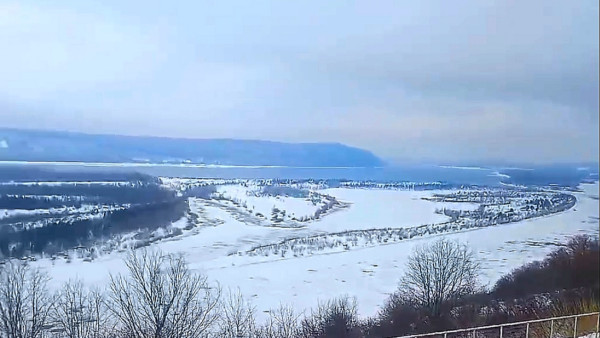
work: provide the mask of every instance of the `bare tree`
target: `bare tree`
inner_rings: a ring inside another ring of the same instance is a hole
[[[295,312],[291,306],[281,305],[279,308],[270,310],[268,319],[266,323],[257,329],[257,336],[269,338],[291,338],[298,337],[301,331],[299,325],[301,314]]]
[[[51,315],[53,327],[52,332],[60,334],[61,337],[76,338],[92,338],[109,337],[112,333],[114,327],[110,320],[110,314],[107,308],[101,292],[97,290],[85,290],[81,281],[70,281],[63,286],[56,299],[55,306],[52,308]]]
[[[434,317],[440,315],[443,302],[473,293],[477,290],[478,282],[479,265],[476,261],[473,252],[466,246],[457,242],[442,239],[427,245],[417,247],[409,257],[407,265],[407,270],[400,282],[401,293],[407,300],[427,308]]]
[[[156,338],[187,337],[200,337],[208,335],[209,330],[217,318],[217,308],[220,296],[220,287],[210,287],[205,276],[192,273],[188,268],[184,258],[179,255],[172,255],[164,254],[159,251],[149,251],[144,248],[136,251],[131,251],[125,261],[129,273],[128,276],[111,276],[110,287],[110,309],[120,324],[124,334],[133,337],[152,337]]]
[[[249,302],[244,299],[239,289],[236,291],[229,290],[226,297],[223,298],[220,309],[219,332],[218,337],[254,337],[256,329],[255,326],[255,316],[254,318],[255,309]]]
[[[52,304],[52,300],[47,289],[47,276],[37,269],[32,269],[26,264],[15,262],[8,262],[0,272],[0,312],[1,330],[6,337],[13,338],[34,338],[41,337],[48,324],[48,315]]]

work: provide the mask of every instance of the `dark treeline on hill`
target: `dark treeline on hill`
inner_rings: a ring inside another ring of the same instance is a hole
[[[95,245],[101,247],[104,242],[119,234],[141,230],[148,232],[166,226],[182,217],[188,210],[187,200],[182,198],[175,198],[169,201],[160,201],[153,203],[135,205],[123,210],[115,210],[103,212],[99,217],[78,219],[62,218],[55,217],[42,226],[26,228],[21,230],[15,230],[12,226],[4,225],[0,228],[0,252],[3,257],[21,257],[34,254],[42,254],[52,255],[81,246],[89,247]]]
[[[501,181],[505,183],[530,186],[542,186],[553,185],[568,186],[574,188],[578,186],[581,182],[592,182],[598,179],[598,163],[583,163],[579,164],[557,164],[534,167],[526,169],[510,168],[504,168],[498,171],[502,174],[509,176]]]
[[[117,235],[143,230],[146,234],[160,227],[165,227],[184,216],[188,209],[187,200],[174,192],[161,186],[158,178],[134,173],[119,173],[95,172],[79,173],[48,171],[36,169],[22,168],[21,172],[4,168],[0,172],[0,210],[0,257],[21,257],[29,255],[42,254],[52,255],[79,246],[95,246],[102,247],[103,243]]]
[[[156,183],[138,182],[127,182],[127,184],[121,184],[117,185],[109,184],[72,184],[50,185],[41,184],[23,185],[0,185],[0,207],[6,209],[37,209],[23,205],[26,200],[38,199],[35,203],[46,207],[71,206],[88,202],[117,204],[126,203],[152,203],[158,201],[165,201],[174,197],[174,192],[160,188]]]
[[[50,168],[25,166],[21,165],[5,165],[0,167],[0,182],[32,182],[67,181],[96,182],[107,181],[153,182],[158,183],[158,178],[133,171],[125,171],[103,170],[103,168],[86,168],[86,170],[62,170],[59,166]]]
[[[399,287],[375,317],[359,318],[355,298],[344,296],[322,302],[315,308],[300,313],[286,304],[268,310],[266,322],[256,321],[255,307],[237,290],[223,290],[206,276],[190,271],[183,256],[144,248],[129,252],[125,259],[126,273],[111,275],[107,285],[97,285],[91,290],[76,280],[67,282],[55,292],[50,291],[44,274],[23,262],[10,261],[0,268],[0,335],[10,337],[77,337],[104,338],[131,337],[180,338],[204,337],[247,338],[330,338],[391,337],[536,319],[599,311],[598,289],[600,281],[598,238],[576,236],[566,245],[549,254],[545,260],[526,265],[505,276],[490,290],[484,290],[475,283],[479,267],[473,252],[466,245],[442,239],[417,248],[409,258],[404,276],[399,276]],[[553,326],[547,322],[504,328],[504,337],[524,337],[527,329],[530,337],[540,337],[557,336],[563,337],[584,336],[597,330],[597,315],[580,318],[576,327],[571,320],[565,322],[555,321]],[[489,330],[477,330],[477,337],[498,337],[498,329]],[[24,301],[31,302],[35,306],[20,306]],[[465,337],[464,333],[447,337]]]
[[[125,162],[180,163],[184,161],[195,163],[235,165],[260,165],[322,167],[375,167],[384,165],[383,161],[368,151],[336,143],[289,143],[253,140],[217,139],[192,139],[136,136],[100,135],[55,131],[0,129],[0,140],[7,145],[0,150],[0,161],[72,161],[95,162]]]

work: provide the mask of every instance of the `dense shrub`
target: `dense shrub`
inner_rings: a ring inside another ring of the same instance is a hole
[[[545,260],[533,262],[516,269],[499,280],[493,288],[492,293],[496,298],[517,298],[532,294],[568,289],[583,288],[591,290],[598,297],[600,266],[598,239],[587,236],[576,236],[568,242],[566,246],[560,248],[551,253]]]
[[[405,335],[503,323],[598,311],[598,285],[600,281],[598,255],[598,239],[587,236],[575,236],[566,245],[549,254],[545,260],[531,263],[517,269],[500,279],[491,291],[464,295],[459,298],[448,298],[443,301],[437,314],[431,313],[430,308],[426,303],[411,301],[402,285],[396,293],[390,297],[376,318],[369,321],[364,331],[368,337],[381,337],[399,335]],[[417,256],[424,260],[426,251]]]
[[[361,337],[362,335],[359,324],[356,299],[345,296],[346,297],[336,298],[322,303],[306,317],[302,320],[301,327],[301,336],[306,338],[311,337],[317,337],[321,338],[332,337]]]

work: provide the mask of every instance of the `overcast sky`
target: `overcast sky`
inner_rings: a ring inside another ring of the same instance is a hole
[[[0,2],[0,126],[102,133],[203,138],[236,138],[307,142],[339,142],[368,149],[388,160],[466,163],[502,160],[513,162],[598,161],[598,0],[482,1],[219,1],[17,1]]]

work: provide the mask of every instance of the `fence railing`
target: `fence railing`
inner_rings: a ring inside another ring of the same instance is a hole
[[[552,338],[557,337],[596,337],[600,338],[600,312],[589,313],[540,319],[476,327],[411,335],[398,337],[396,338],[439,337],[449,338],[460,337],[496,337],[503,338],[524,337],[528,338],[533,337],[548,337]]]

